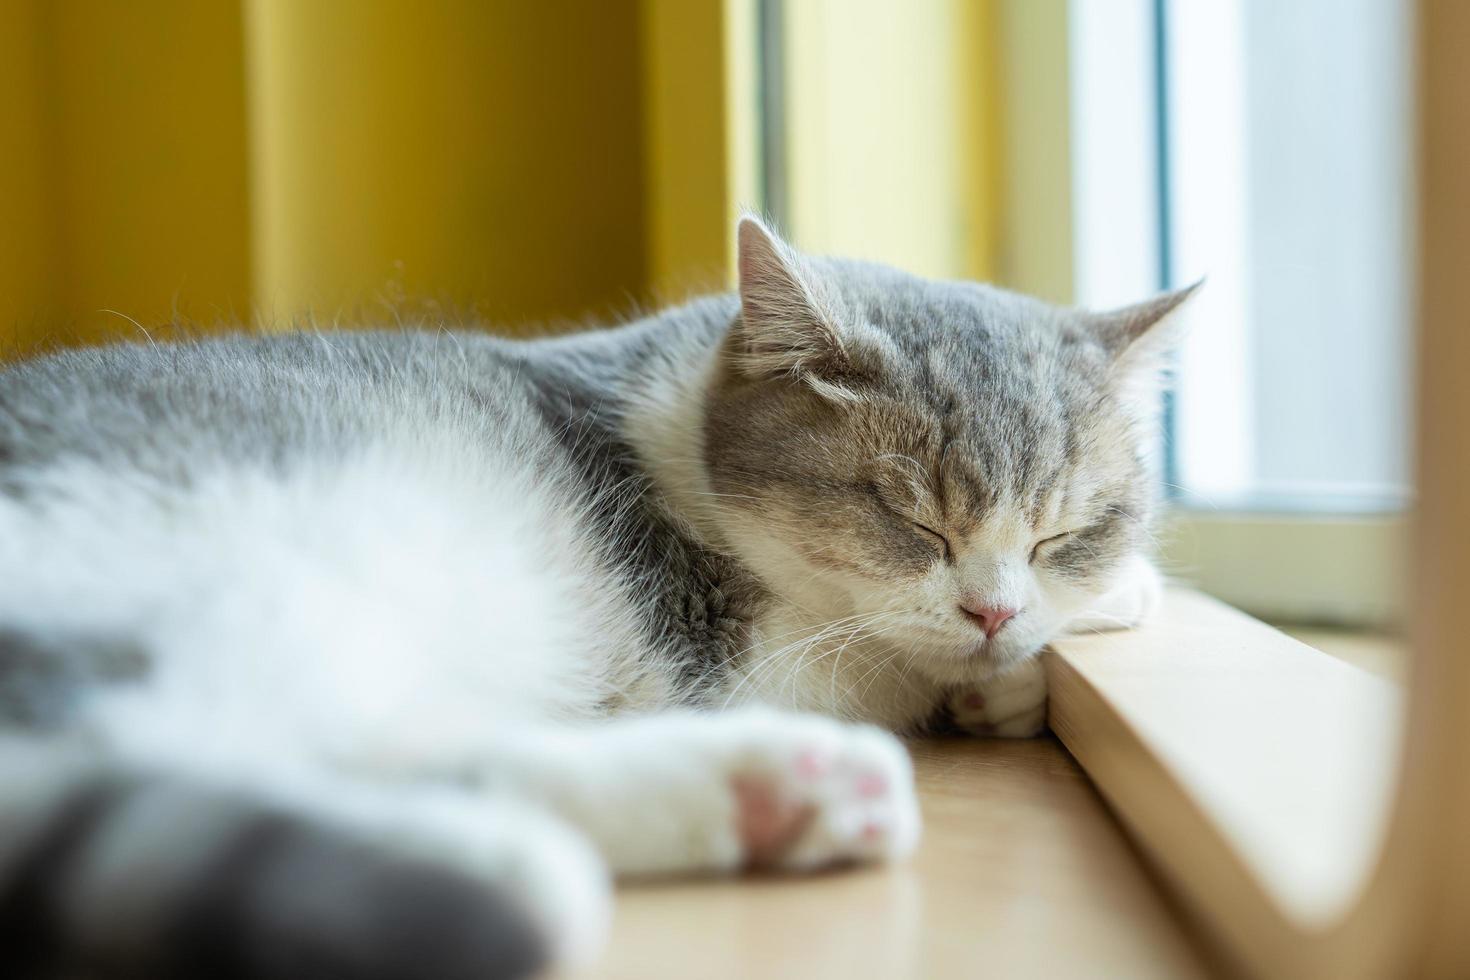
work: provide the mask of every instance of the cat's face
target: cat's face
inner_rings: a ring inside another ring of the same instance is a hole
[[[728,537],[771,586],[825,618],[842,616],[913,651],[912,668],[943,682],[956,682],[1027,657],[1112,586],[1130,558],[1146,547],[1153,492],[1143,453],[1154,401],[1160,321],[1183,297],[1178,293],[1114,315],[1084,314],[972,284],[930,282],[877,266],[801,257],[752,221],[741,227],[742,322],[727,340],[706,416],[706,462]]]

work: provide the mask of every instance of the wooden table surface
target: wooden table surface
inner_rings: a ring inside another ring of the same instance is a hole
[[[1145,867],[1082,772],[1055,739],[1026,740],[932,739],[912,743],[925,823],[925,837],[915,856],[900,866],[788,878],[688,882],[630,887],[620,893],[611,948],[589,978],[867,978],[985,977],[990,978],[1111,978],[1175,980],[1213,976],[1212,962]]]

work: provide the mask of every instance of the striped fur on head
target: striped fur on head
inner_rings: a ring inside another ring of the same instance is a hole
[[[726,341],[706,405],[704,448],[723,534],[781,595],[806,592],[805,603],[830,615],[884,616],[888,629],[921,650],[914,667],[942,682],[961,683],[978,653],[998,669],[1030,655],[1074,615],[1108,591],[1147,547],[1156,485],[1148,460],[1159,396],[1158,368],[1173,339],[1171,315],[1193,289],[1106,314],[1066,308],[976,283],[931,281],[880,265],[804,256],[749,217],[739,227],[742,314]],[[1015,611],[1000,635],[987,640],[960,609],[963,604]]]

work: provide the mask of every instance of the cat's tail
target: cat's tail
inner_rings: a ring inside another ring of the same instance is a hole
[[[520,895],[490,879],[319,820],[179,779],[118,770],[81,754],[30,738],[0,738],[0,949],[5,975],[35,980],[56,977],[265,980],[374,980],[514,978],[538,972],[552,953],[553,940]]]

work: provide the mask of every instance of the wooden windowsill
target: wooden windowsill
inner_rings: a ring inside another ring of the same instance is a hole
[[[911,743],[926,829],[918,854],[901,866],[801,877],[678,882],[621,888],[611,949],[590,977],[709,976],[1122,976],[1182,980],[1228,973],[1194,937],[1107,811],[1106,800],[1188,908],[1253,972],[1290,977],[1314,975],[1306,936],[1349,904],[1376,853],[1398,740],[1399,693],[1395,686],[1194,592],[1175,591],[1156,620],[1140,630],[1063,640],[1047,655],[1052,685],[1052,725],[1062,740],[921,739]]]
[[[1129,978],[1133,980],[1199,980],[1220,975],[1067,751],[1052,737],[1020,741],[958,737],[916,739],[910,744],[925,827],[919,849],[911,859],[888,867],[851,869],[813,875],[713,879],[630,885],[619,889],[612,940],[604,960],[578,978],[643,980],[692,976],[717,980],[769,977],[912,980],[941,977]]]
[[[1271,973],[1311,946],[1304,938],[1328,927],[1355,903],[1381,850],[1400,741],[1402,696],[1396,686],[1307,646],[1198,592],[1171,591],[1160,614],[1141,630],[1067,638],[1048,655],[1053,729],[1188,904],[1247,966]]]

